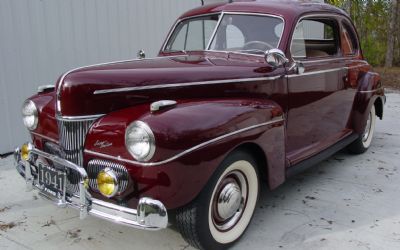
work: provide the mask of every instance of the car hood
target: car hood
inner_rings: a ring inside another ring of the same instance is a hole
[[[80,116],[100,114],[104,114],[137,104],[165,99],[202,98],[222,96],[240,94],[234,83],[239,79],[265,77],[270,75],[272,69],[263,61],[263,57],[244,55],[237,55],[226,53],[204,53],[176,56],[160,57],[152,59],[134,60],[90,66],[74,70],[61,77],[57,85],[58,111],[62,116]]]

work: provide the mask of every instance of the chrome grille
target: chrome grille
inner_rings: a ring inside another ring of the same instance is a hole
[[[98,192],[98,188],[97,181],[96,179],[99,172],[107,167],[112,169],[117,175],[119,182],[119,188],[118,192],[121,193],[125,191],[128,185],[128,173],[126,168],[122,165],[115,163],[107,161],[95,159],[88,162],[87,170],[89,181],[89,185],[92,189],[93,190]]]
[[[63,158],[76,164],[82,167],[83,163],[83,152],[86,135],[90,127],[94,121],[94,119],[80,120],[75,120],[57,119],[58,124],[59,134],[60,141],[59,141],[63,155]]]
[[[60,156],[65,159],[78,165],[79,166],[83,166],[83,153],[86,135],[89,129],[92,124],[97,118],[84,119],[71,119],[57,118],[57,122],[59,131],[59,136]],[[77,193],[79,190],[80,175],[74,171],[70,171],[67,175],[67,190],[73,193]]]

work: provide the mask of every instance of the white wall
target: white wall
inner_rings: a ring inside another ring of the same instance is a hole
[[[36,92],[37,86],[47,84],[54,84],[60,74],[72,68],[84,65],[115,60],[134,58],[138,50],[143,48],[149,57],[156,55],[169,29],[176,18],[186,10],[200,5],[200,0],[69,0],[0,0],[0,154],[8,152],[28,139],[27,132],[22,124],[20,109],[23,101]]]

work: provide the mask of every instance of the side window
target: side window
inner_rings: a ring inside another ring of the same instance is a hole
[[[344,21],[343,20],[342,25],[341,39],[342,47],[342,52],[344,56],[349,56],[354,55],[357,53],[358,47],[358,41],[353,29],[350,24]]]
[[[167,49],[173,51],[186,50],[190,51],[191,50],[204,50],[207,46],[216,25],[217,20],[210,19],[206,19],[201,19],[189,21],[180,23],[177,29],[179,30],[175,36],[172,41],[167,47]]]
[[[187,36],[187,40],[185,48],[185,50],[204,50],[208,44],[208,42],[211,36],[215,26],[215,22],[210,20],[197,20],[199,21],[194,21],[187,24],[189,27],[187,31],[188,32]]]
[[[325,18],[321,19],[305,19],[299,22],[296,27],[293,35],[291,47],[291,53],[294,58],[306,58],[323,57],[334,56],[338,54],[339,50],[339,37],[338,26],[336,21],[329,19]]]
[[[237,27],[233,25],[228,25],[226,31],[226,36],[227,48],[233,49],[231,48],[242,48],[245,43],[245,38],[241,30]]]

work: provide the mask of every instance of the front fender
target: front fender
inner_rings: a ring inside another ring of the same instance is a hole
[[[125,165],[140,191],[133,196],[134,200],[145,195],[161,201],[169,208],[175,208],[186,204],[195,198],[205,185],[217,167],[230,152],[242,144],[249,143],[257,144],[265,153],[268,160],[268,173],[274,173],[274,176],[268,176],[273,182],[274,187],[282,183],[284,179],[285,164],[284,155],[284,123],[282,119],[283,111],[275,102],[267,100],[220,99],[216,100],[180,100],[175,108],[157,113],[150,113],[149,104],[137,106],[111,113],[97,121],[90,130],[86,138],[85,155],[86,161],[95,158],[103,158],[119,162]],[[141,120],[150,126],[155,136],[157,148],[154,157],[147,163],[140,163],[135,161],[125,148],[124,138],[125,130],[129,124],[136,120]],[[97,141],[105,141],[111,146],[102,148],[94,146]]]
[[[181,101],[173,108],[162,112],[151,113],[148,104],[125,109],[111,113],[103,117],[93,124],[87,135],[85,150],[90,151],[117,156],[129,160],[136,161],[125,148],[125,131],[129,124],[137,120],[147,123],[150,127],[155,135],[156,149],[154,156],[148,163],[141,163],[137,162],[138,165],[159,165],[164,162],[187,150],[218,137],[257,125],[263,124],[270,121],[276,117],[281,117],[283,113],[279,106],[271,101],[232,99],[219,100],[195,101]],[[95,147],[102,144],[97,142],[107,142],[108,147]]]

